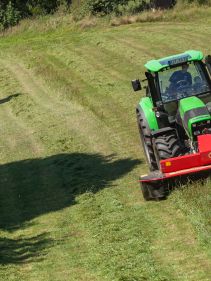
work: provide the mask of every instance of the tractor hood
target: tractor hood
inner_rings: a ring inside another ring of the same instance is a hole
[[[195,135],[196,128],[196,127],[205,128],[207,124],[210,124],[210,121],[211,117],[206,105],[203,103],[204,102],[195,96],[192,97],[188,97],[180,100],[178,108],[180,119],[185,130],[189,137],[192,138],[198,134],[196,133]],[[200,134],[202,133],[201,131]]]

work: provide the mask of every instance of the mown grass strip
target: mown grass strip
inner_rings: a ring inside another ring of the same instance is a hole
[[[0,260],[0,280],[116,280],[157,280],[200,281],[210,280],[209,203],[209,188],[201,189],[194,187],[190,195],[191,187],[173,195],[167,201],[158,203],[153,202],[145,203],[141,196],[137,180],[140,172],[146,172],[147,168],[140,150],[134,111],[140,97],[131,93],[130,80],[141,74],[146,60],[191,48],[210,51],[205,45],[210,27],[205,20],[200,20],[201,26],[190,23],[155,23],[146,23],[114,28],[97,28],[84,31],[77,31],[68,26],[38,33],[36,29],[2,38],[0,45],[0,55],[2,63],[0,75],[1,96],[2,100],[16,93],[22,94],[1,104],[0,118],[2,123],[0,145],[4,147],[1,154],[0,185],[0,243],[2,250]],[[36,145],[41,150],[35,151]]]

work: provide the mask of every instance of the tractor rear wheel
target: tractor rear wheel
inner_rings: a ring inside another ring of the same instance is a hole
[[[137,119],[140,136],[145,155],[149,166],[149,168],[152,172],[153,171],[157,170],[158,168],[156,160],[154,153],[152,141],[151,134],[150,130],[146,121],[145,118],[144,119],[139,111],[137,114]]]
[[[182,155],[183,153],[184,148],[181,145],[176,134],[176,132],[170,132],[163,135],[159,136],[155,139],[154,143],[154,147],[155,155],[158,167],[160,166],[160,160],[164,160],[170,158],[176,157]]]

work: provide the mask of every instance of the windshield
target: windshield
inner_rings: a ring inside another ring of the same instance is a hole
[[[207,92],[211,90],[199,62],[192,62],[189,64],[185,64],[181,66],[170,68],[158,73],[158,78],[161,96],[163,103],[174,101],[185,97],[202,94]]]

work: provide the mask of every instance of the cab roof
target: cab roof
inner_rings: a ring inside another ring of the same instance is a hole
[[[145,66],[149,72],[157,72],[167,67],[191,61],[199,61],[203,59],[203,53],[200,51],[193,50],[189,50],[182,53],[167,57],[162,58],[157,60],[151,60],[146,63]]]

